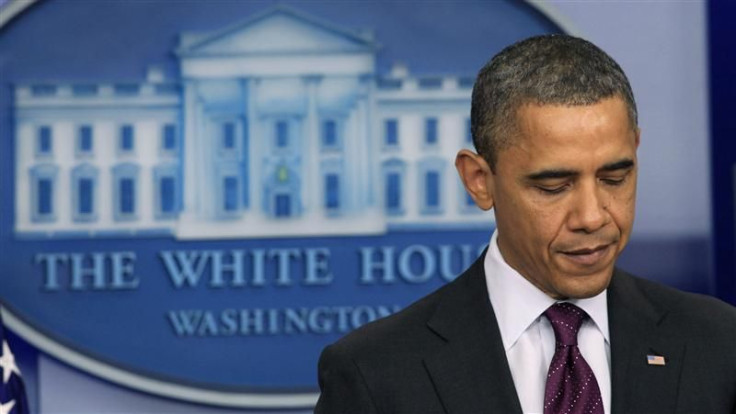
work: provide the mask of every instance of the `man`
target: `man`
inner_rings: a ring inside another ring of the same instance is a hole
[[[476,154],[464,149],[457,155],[456,166],[466,188],[480,208],[495,210],[497,228],[484,255],[456,280],[395,315],[365,326],[324,350],[319,367],[321,394],[315,413],[458,413],[736,413],[736,309],[714,299],[685,293],[640,279],[613,267],[629,238],[634,218],[639,133],[635,100],[625,73],[608,55],[587,41],[566,35],[532,37],[502,50],[481,70],[474,86],[471,115]]]

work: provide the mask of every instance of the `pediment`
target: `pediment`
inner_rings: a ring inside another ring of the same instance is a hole
[[[214,56],[252,54],[328,53],[340,52],[373,51],[377,45],[367,36],[340,28],[289,8],[277,7],[266,12],[234,25],[212,33],[191,34],[183,33],[177,53],[182,56]]]

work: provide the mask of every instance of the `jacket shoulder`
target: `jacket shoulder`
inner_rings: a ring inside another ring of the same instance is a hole
[[[445,293],[453,288],[453,284],[459,282],[456,280],[438,289],[426,296],[418,300],[396,313],[366,324],[348,334],[330,346],[336,352],[354,357],[366,356],[376,354],[385,356],[388,352],[393,353],[404,350],[416,349],[417,345],[427,339],[427,335],[431,334],[426,325],[433,314]]]
[[[706,335],[716,331],[720,335],[727,334],[736,340],[736,307],[711,296],[701,294],[686,292],[620,271],[621,276],[625,278],[655,306],[668,320],[675,321],[682,332],[690,332],[697,335]]]
[[[468,277],[466,273],[455,280],[413,303],[397,313],[367,324],[355,330],[325,349],[320,356],[318,372],[321,394],[315,413],[339,413],[418,412],[429,413],[440,412],[441,404],[435,395],[432,382],[426,374],[423,361],[425,355],[444,345],[444,340],[430,329],[428,324],[446,297],[461,287]]]

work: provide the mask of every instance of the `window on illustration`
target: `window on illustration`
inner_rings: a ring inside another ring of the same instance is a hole
[[[425,178],[425,204],[427,207],[434,208],[439,207],[440,199],[439,178],[439,173],[435,171],[431,171],[426,173]]]
[[[38,189],[38,200],[37,211],[39,215],[43,216],[47,216],[53,214],[53,180],[50,178],[40,178],[37,183]]]
[[[174,213],[176,205],[175,202],[175,181],[174,177],[162,177],[160,181],[159,190],[160,203],[160,207],[161,213],[167,214]]]
[[[275,213],[276,217],[287,217],[291,215],[291,197],[287,194],[278,194],[275,198]]]
[[[286,148],[289,144],[288,136],[289,132],[288,123],[285,121],[277,121],[276,126],[276,146],[279,148]]]
[[[327,209],[334,210],[339,208],[339,178],[337,174],[327,174],[325,177],[325,206]]]
[[[52,132],[51,127],[47,126],[41,126],[38,131],[38,135],[37,152],[41,155],[46,155],[51,154],[52,150]]]
[[[398,123],[396,119],[390,119],[385,121],[385,146],[398,146]]]
[[[78,137],[79,141],[78,146],[79,152],[84,153],[91,153],[93,150],[93,136],[92,127],[88,125],[84,125],[79,128],[79,133]]]
[[[121,127],[120,134],[120,144],[119,146],[121,151],[128,152],[133,151],[135,146],[134,137],[134,131],[132,125],[125,125]]]
[[[121,214],[135,214],[135,182],[133,178],[122,178],[119,182],[119,187],[120,201],[119,210]]]
[[[332,147],[336,147],[338,144],[337,139],[338,141],[337,134],[337,126],[335,120],[325,120],[323,123],[323,146],[328,148]]]
[[[238,210],[238,182],[237,178],[232,176],[228,176],[223,179],[223,210],[227,212],[232,212]]]
[[[401,178],[399,173],[388,173],[386,177],[386,208],[389,210],[398,210],[401,206]]]
[[[177,148],[176,129],[173,124],[166,124],[163,128],[163,141],[162,146],[164,150],[169,151],[173,151]]]
[[[437,129],[438,125],[436,118],[426,118],[425,121],[425,143],[428,145],[433,145],[437,143],[438,137],[438,133]]]
[[[223,148],[227,150],[231,150],[236,148],[236,128],[235,123],[231,122],[227,122],[222,125],[223,131]]]
[[[93,213],[94,182],[92,178],[80,178],[78,181],[78,213],[81,215],[89,215]]]

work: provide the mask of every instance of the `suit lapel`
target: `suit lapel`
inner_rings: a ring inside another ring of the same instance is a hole
[[[613,414],[638,412],[657,413],[670,413],[675,412],[680,373],[686,349],[685,343],[681,339],[663,334],[660,325],[667,316],[666,312],[660,309],[645,296],[632,277],[616,270],[608,290],[608,308],[611,344],[612,410]],[[647,355],[664,356],[665,366],[647,364]]]
[[[444,298],[428,323],[429,328],[445,341],[434,353],[425,356],[424,361],[426,367],[447,413],[451,414],[480,413],[521,413],[521,408],[509,369],[496,319],[488,297],[483,268],[483,255],[467,272],[458,279]]]

